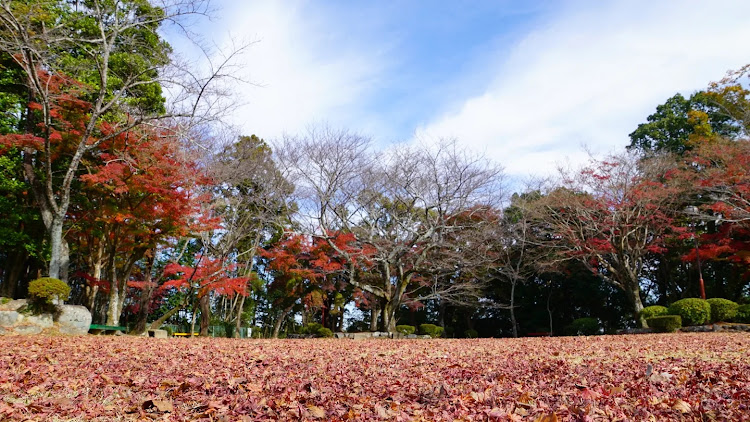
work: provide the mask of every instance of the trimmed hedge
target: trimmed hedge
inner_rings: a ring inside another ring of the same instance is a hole
[[[315,322],[309,323],[304,325],[300,331],[300,334],[308,335],[312,335],[316,337],[333,337],[333,332],[329,329],[322,326],[322,324]]]
[[[464,336],[467,338],[476,338],[478,337],[478,333],[476,330],[472,329],[469,329],[464,332]]]
[[[564,330],[567,335],[595,335],[600,333],[600,327],[598,319],[594,318],[586,317],[588,318],[581,318],[574,320],[570,325],[566,326]]]
[[[653,306],[644,307],[640,314],[643,319],[647,320],[650,318],[669,314],[667,307],[662,306],[658,305]]]
[[[318,330],[316,334],[319,337],[329,338],[333,337],[333,333],[330,329],[323,327]]]
[[[678,315],[662,315],[646,319],[648,326],[656,332],[665,333],[669,333],[677,331],[678,329],[682,327],[682,318]]]
[[[414,334],[416,330],[416,326],[406,325],[397,325],[396,328],[396,332],[400,333],[404,335],[409,335]]]
[[[55,278],[46,277],[34,280],[29,283],[28,292],[32,312],[37,313],[50,313],[56,311],[55,300],[63,301],[67,299],[71,290],[69,286],[64,282]]]
[[[670,315],[679,315],[682,319],[683,326],[702,325],[710,321],[711,315],[711,306],[708,301],[697,298],[686,298],[674,302],[668,309]]]
[[[750,324],[750,304],[739,305],[735,319],[736,323],[737,322]]]
[[[712,298],[707,300],[711,307],[711,322],[725,322],[733,320],[736,317],[739,306],[736,302],[721,298]]]
[[[428,335],[433,338],[436,338],[442,336],[444,329],[443,327],[437,326],[433,324],[420,324],[419,329],[420,333],[424,335]]]

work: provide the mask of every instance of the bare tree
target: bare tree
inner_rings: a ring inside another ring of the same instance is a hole
[[[304,136],[286,138],[281,148],[280,159],[299,187],[306,212],[301,218],[311,224],[315,234],[330,239],[338,231],[353,233],[361,246],[358,253],[367,256],[377,277],[358,277],[357,263],[362,263],[362,257],[337,247],[333,241],[328,242],[352,264],[349,273],[349,283],[372,295],[381,302],[384,329],[394,331],[396,313],[404,302],[430,299],[461,300],[479,295],[476,278],[462,277],[462,256],[455,251],[466,246],[457,242],[466,240],[457,234],[470,228],[475,221],[469,217],[490,207],[499,195],[501,168],[459,149],[455,141],[444,141],[435,146],[398,147],[380,155],[369,151],[369,139],[352,133],[316,127]]]

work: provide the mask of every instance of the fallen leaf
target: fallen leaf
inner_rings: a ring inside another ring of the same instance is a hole
[[[150,400],[145,400],[141,406],[142,410],[154,410],[154,409],[158,412],[165,413],[167,412],[172,413],[174,410],[173,405],[171,401],[161,400]]]
[[[542,415],[535,419],[535,422],[558,422],[558,419],[555,413],[550,413],[552,414],[548,414]]]
[[[692,412],[692,409],[690,405],[686,402],[680,399],[677,399],[672,406],[672,409],[676,410],[684,414]]]
[[[312,416],[318,419],[323,419],[327,416],[325,410],[317,406],[311,405],[307,406],[308,410]]]

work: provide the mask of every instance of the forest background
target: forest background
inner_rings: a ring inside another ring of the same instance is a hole
[[[397,325],[431,323],[444,327],[447,337],[512,336],[543,332],[561,334],[578,318],[595,318],[604,333],[639,325],[643,305],[668,304],[681,298],[705,296],[748,302],[750,145],[747,140],[750,115],[746,66],[687,97],[678,94],[668,99],[631,133],[626,152],[591,158],[586,165],[509,190],[500,165],[464,149],[456,138],[377,149],[369,136],[319,123],[302,132],[267,141],[260,135],[240,135],[224,126],[222,117],[232,105],[231,86],[242,81],[236,60],[245,47],[206,56],[210,66],[196,66],[179,58],[160,35],[160,26],[170,23],[190,37],[187,22],[209,12],[204,1],[52,1],[2,1],[0,13],[0,297],[26,297],[28,282],[42,276],[60,278],[73,288],[69,302],[87,305],[98,323],[127,326],[136,333],[170,323],[207,333],[209,325],[222,325],[228,335],[239,335],[242,327],[253,327],[256,335],[277,337],[315,322],[331,330],[395,330]]]

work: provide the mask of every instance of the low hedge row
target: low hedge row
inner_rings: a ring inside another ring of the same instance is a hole
[[[740,305],[733,301],[721,298],[713,298],[706,300],[695,298],[685,298],[672,303],[668,308],[663,306],[650,306],[643,309],[640,316],[647,321],[648,326],[659,332],[671,332],[683,326],[702,325],[707,323],[728,322],[750,323],[750,304]],[[665,318],[669,316],[678,316],[680,325],[674,328],[677,323],[677,318]]]

